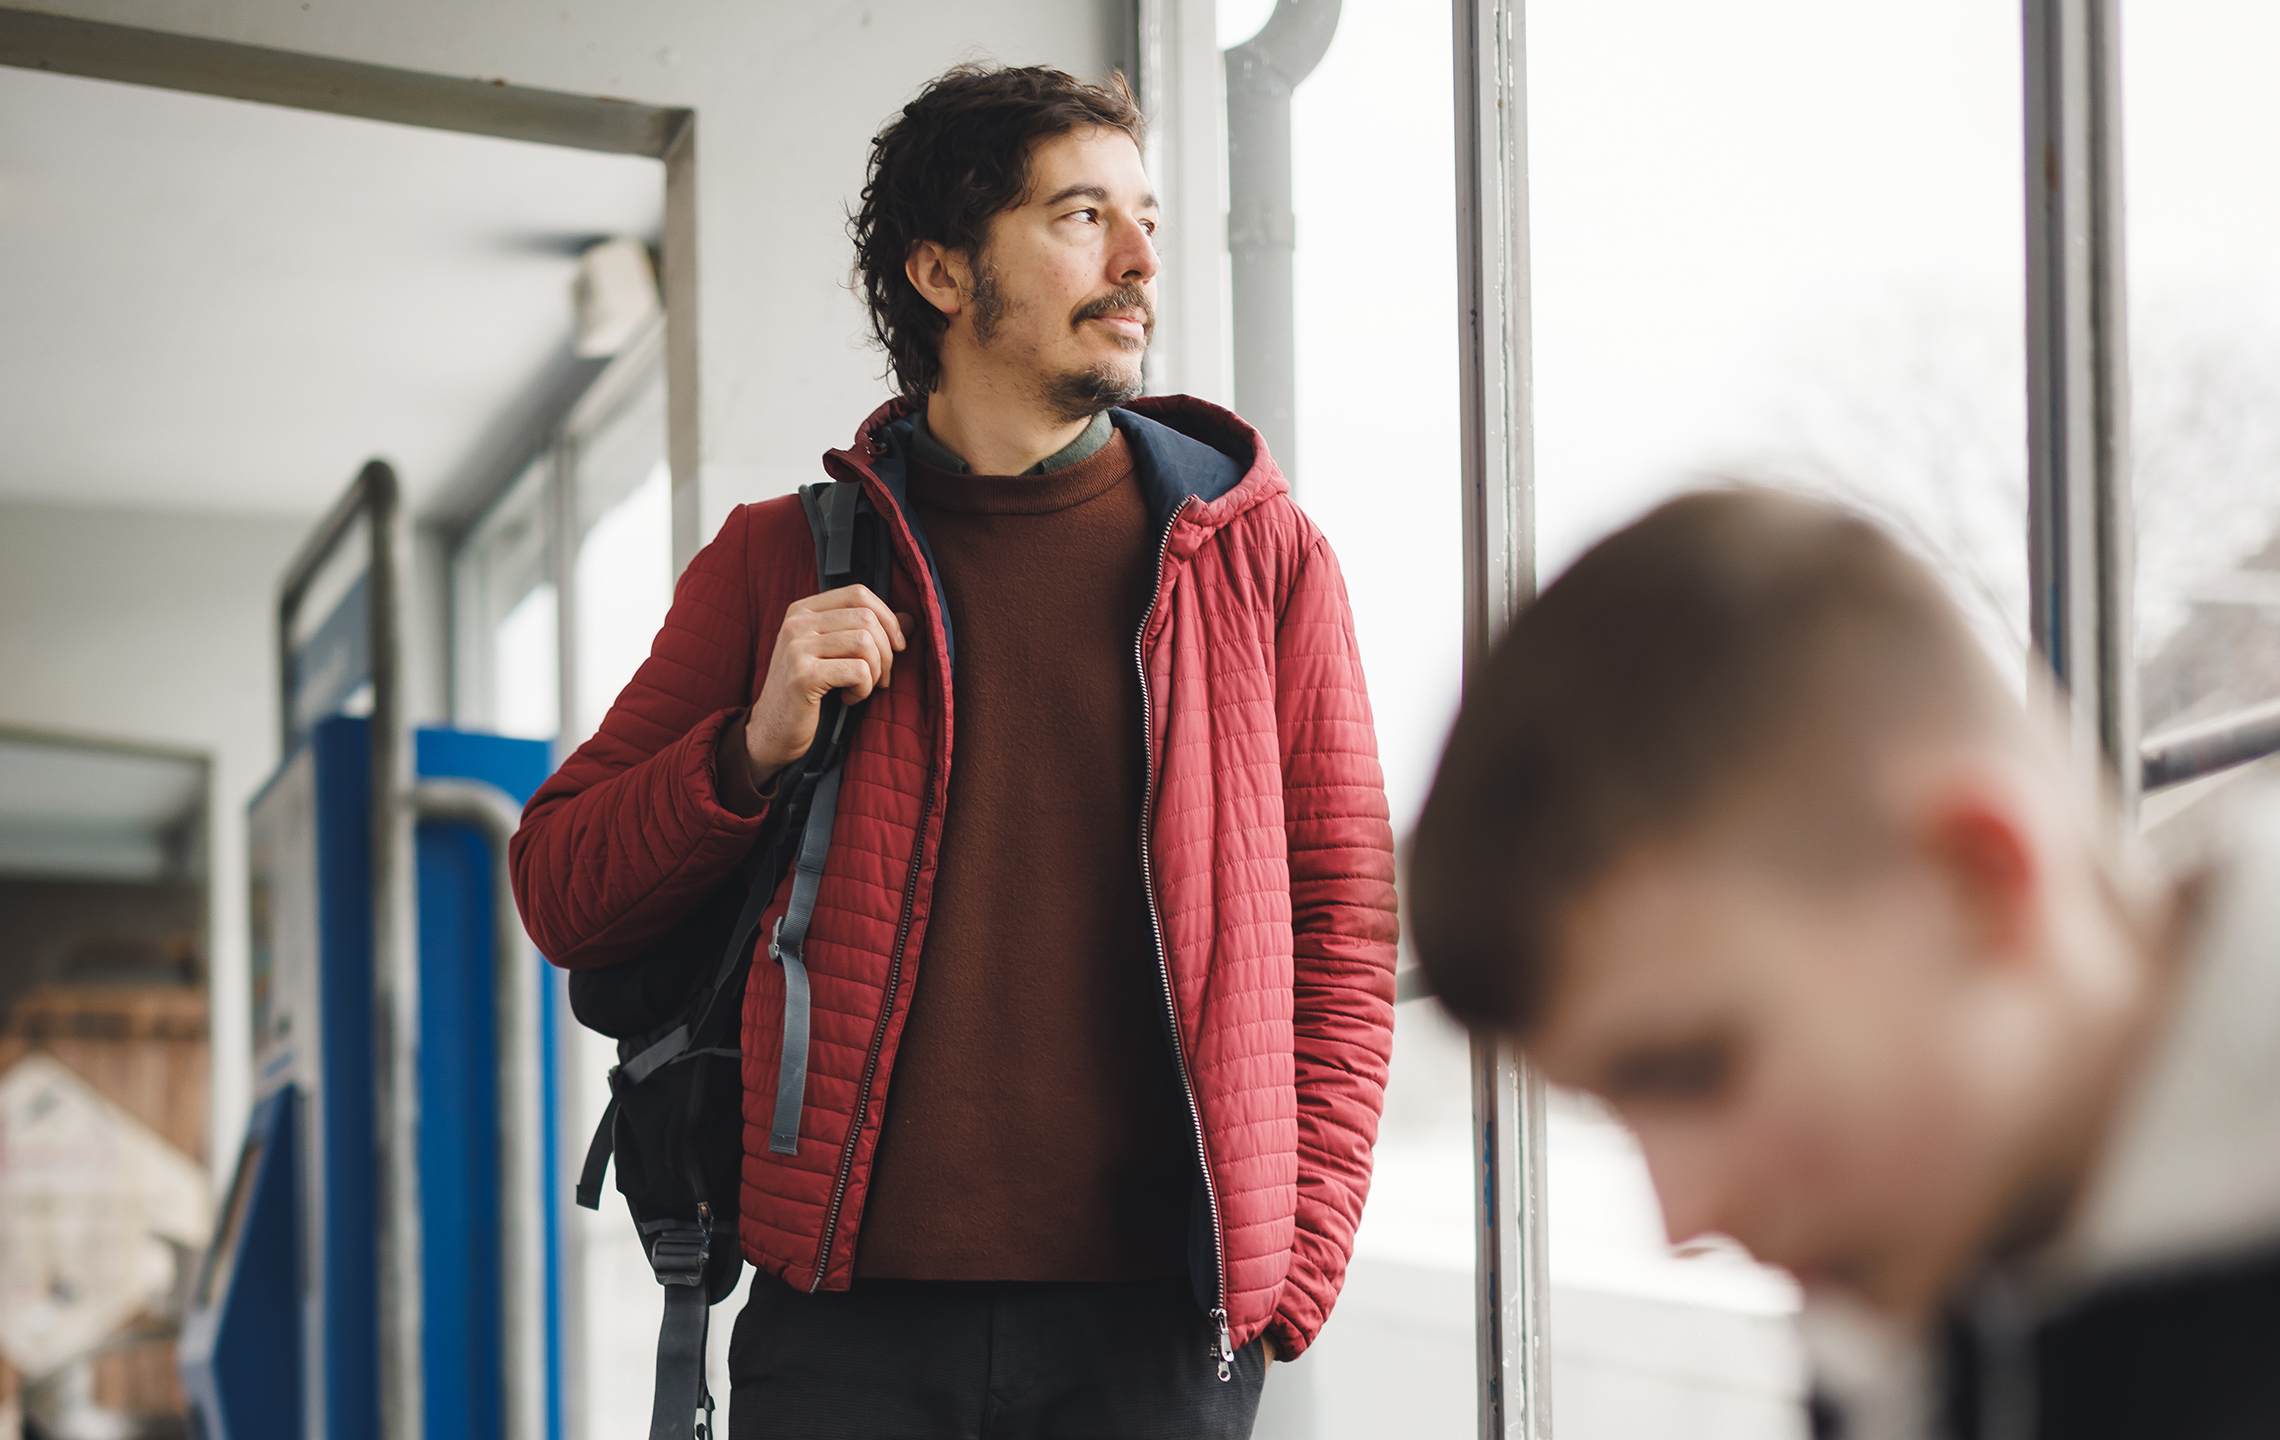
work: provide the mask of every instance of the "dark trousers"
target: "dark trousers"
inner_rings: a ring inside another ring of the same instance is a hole
[[[1213,1327],[1195,1305],[1187,1282],[1077,1283],[862,1281],[849,1291],[809,1294],[757,1275],[730,1342],[729,1440],[1138,1440],[1248,1440],[1258,1405],[1266,1367],[1258,1340],[1238,1350],[1229,1381],[1218,1380]]]

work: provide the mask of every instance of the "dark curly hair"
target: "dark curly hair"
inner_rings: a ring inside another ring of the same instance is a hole
[[[1021,203],[1028,192],[1032,151],[1039,142],[1081,129],[1116,128],[1142,144],[1146,124],[1121,72],[1094,86],[1054,68],[964,64],[935,79],[873,138],[865,186],[848,228],[856,250],[854,281],[866,304],[874,340],[886,353],[903,395],[919,399],[940,386],[939,344],[947,319],[915,289],[905,270],[913,244],[929,239],[974,259],[981,255],[992,217]]]

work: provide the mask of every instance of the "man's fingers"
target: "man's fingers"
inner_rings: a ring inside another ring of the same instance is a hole
[[[858,701],[869,697],[874,687],[876,672],[869,660],[860,658],[832,658],[810,657],[801,664],[797,673],[802,681],[817,697],[834,690],[847,691],[849,699]]]
[[[794,603],[786,615],[819,614],[838,610],[861,609],[875,615],[895,651],[905,648],[911,621],[893,610],[865,585],[854,585],[822,593]]]
[[[871,682],[883,686],[891,682],[892,649],[873,618],[864,613],[862,622],[852,628],[802,638],[794,647],[795,655],[804,659],[825,660],[859,660],[869,668]]]
[[[793,645],[800,653],[832,658],[859,656],[872,663],[881,685],[890,685],[894,653],[890,639],[873,614],[866,610],[836,612],[830,619],[838,621],[837,625],[795,638]]]

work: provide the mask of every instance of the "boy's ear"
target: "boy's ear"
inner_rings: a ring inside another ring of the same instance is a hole
[[[969,269],[962,254],[935,240],[913,241],[906,263],[906,274],[919,294],[946,317],[954,317],[962,310],[970,285]]]
[[[1984,779],[1972,779],[1933,791],[1921,816],[1920,839],[1925,854],[1955,899],[1973,949],[1971,957],[2001,964],[2015,963],[2028,956],[2043,875],[2029,820],[2018,796]]]

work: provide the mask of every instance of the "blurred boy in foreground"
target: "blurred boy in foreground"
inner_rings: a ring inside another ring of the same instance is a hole
[[[2174,887],[2142,875],[2045,722],[2018,704],[1932,575],[1867,522],[1814,502],[1734,491],[1682,497],[1592,549],[1518,618],[1469,691],[1413,842],[1411,924],[1430,981],[1457,1016],[1516,1038],[1552,1081],[1602,1096],[1639,1135],[1673,1241],[1723,1232],[1804,1283],[1818,1433],[1862,1440],[1938,1435],[1968,1440],[2280,1436],[2280,815],[2248,826],[2231,861]]]

